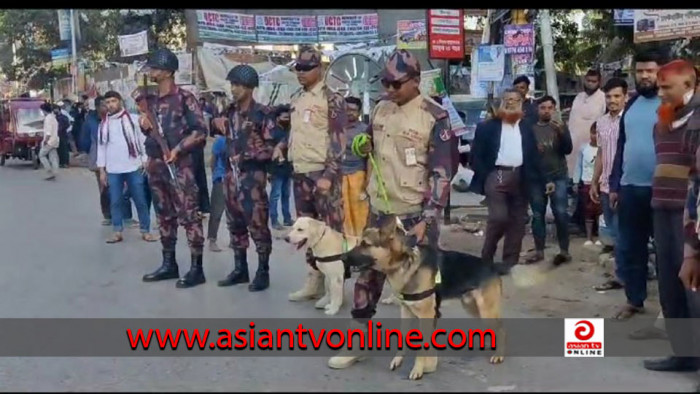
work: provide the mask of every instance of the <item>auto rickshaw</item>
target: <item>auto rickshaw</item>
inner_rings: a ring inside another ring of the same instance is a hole
[[[33,162],[34,168],[38,169],[40,164],[38,156],[43,138],[43,122],[44,116],[40,108],[44,100],[36,98],[17,98],[2,102],[0,110],[0,166],[4,165],[7,159],[14,158]]]

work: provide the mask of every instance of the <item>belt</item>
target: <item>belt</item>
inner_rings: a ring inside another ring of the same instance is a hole
[[[514,171],[520,168],[521,166],[514,167],[512,166],[503,166],[497,165],[496,164],[495,169],[503,171]]]

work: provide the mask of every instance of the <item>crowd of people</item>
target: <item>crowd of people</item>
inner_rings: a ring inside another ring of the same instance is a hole
[[[90,137],[91,168],[95,171],[105,223],[115,230],[107,242],[121,242],[125,217],[131,218],[131,200],[136,208],[144,242],[162,242],[162,266],[143,277],[144,282],[177,279],[177,287],[186,288],[205,283],[202,260],[205,239],[211,252],[222,251],[217,242],[221,219],[225,211],[235,266],[219,287],[247,283],[250,291],[262,291],[269,287],[269,261],[272,250],[271,228],[280,230],[293,223],[289,205],[293,195],[297,215],[318,218],[337,231],[358,237],[365,227],[399,217],[415,244],[438,243],[440,218],[449,198],[449,185],[457,166],[456,144],[447,114],[438,100],[420,95],[420,63],[410,51],[398,50],[389,57],[380,80],[386,92],[373,109],[369,124],[361,122],[362,100],[333,93],[323,82],[321,54],[313,47],[302,47],[294,67],[302,87],[292,98],[291,105],[271,107],[256,102],[252,96],[259,83],[257,71],[248,65],[238,65],[228,73],[233,103],[225,108],[219,108],[174,85],[173,74],[178,68],[177,56],[165,49],[154,51],[147,64],[149,77],[158,84],[158,95],[138,97],[139,115],[126,112],[118,92],[108,92],[94,100],[81,125]],[[558,121],[558,99],[547,95],[535,101],[529,95],[530,79],[521,76],[503,94],[499,110],[478,125],[467,163],[474,173],[469,190],[485,196],[488,216],[481,259],[494,264],[497,245],[503,239],[503,265],[540,263],[545,257],[547,204],[551,205],[559,249],[551,263],[557,266],[571,261],[569,225],[572,220],[583,223],[587,246],[603,246],[595,237],[599,221],[605,224],[614,242],[605,248],[615,254],[613,278],[596,288],[600,290],[623,289],[626,300],[613,318],[625,320],[645,311],[650,240],[656,255],[660,300],[668,336],[676,354],[693,343],[700,348],[700,336],[677,319],[700,318],[700,244],[696,228],[699,179],[695,163],[700,133],[700,95],[695,94],[699,77],[693,65],[683,60],[668,61],[655,52],[639,53],[634,59],[635,91],[631,92],[624,78],[610,78],[604,84],[599,70],[586,73],[584,90],[575,98],[568,124]],[[361,272],[355,282],[352,312],[353,319],[372,318],[382,291],[385,276],[371,269]],[[55,107],[45,103],[45,146],[40,157],[52,176],[65,131]],[[304,286],[291,300],[307,299],[322,293],[323,281],[310,248],[306,256],[308,272]],[[672,357],[644,362],[646,369],[664,371],[699,370],[698,357]],[[175,256],[178,223],[184,227],[191,253],[191,269],[181,278]],[[211,160],[212,185],[209,195],[203,152],[207,135],[214,135]],[[530,206],[535,249],[520,261]],[[259,260],[254,279],[250,281],[247,253],[251,237]],[[346,368],[358,358],[340,354],[329,361],[331,368]],[[150,204],[154,206],[160,238],[150,233]],[[573,219],[569,214],[569,190],[572,179],[577,209]],[[201,220],[210,213],[206,239]],[[658,335],[651,327],[640,338]]]

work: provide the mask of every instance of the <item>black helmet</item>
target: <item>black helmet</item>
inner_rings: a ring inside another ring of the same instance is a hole
[[[149,57],[146,66],[155,69],[161,69],[176,72],[179,68],[179,62],[177,56],[171,51],[167,49],[163,48],[155,50]]]
[[[248,65],[238,65],[229,71],[226,79],[232,84],[236,84],[244,86],[250,88],[255,88],[259,86],[259,79],[257,71],[252,67]]]

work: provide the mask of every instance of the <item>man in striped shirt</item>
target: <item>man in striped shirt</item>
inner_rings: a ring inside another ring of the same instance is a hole
[[[603,88],[608,112],[596,120],[599,150],[596,158],[594,171],[590,191],[590,197],[595,202],[602,203],[604,221],[609,231],[610,238],[615,241],[617,234],[617,215],[610,203],[609,194],[609,177],[612,169],[619,133],[619,126],[626,100],[628,87],[626,80],[619,78],[611,78]],[[615,277],[596,287],[597,291],[602,291],[622,288],[621,281]]]

